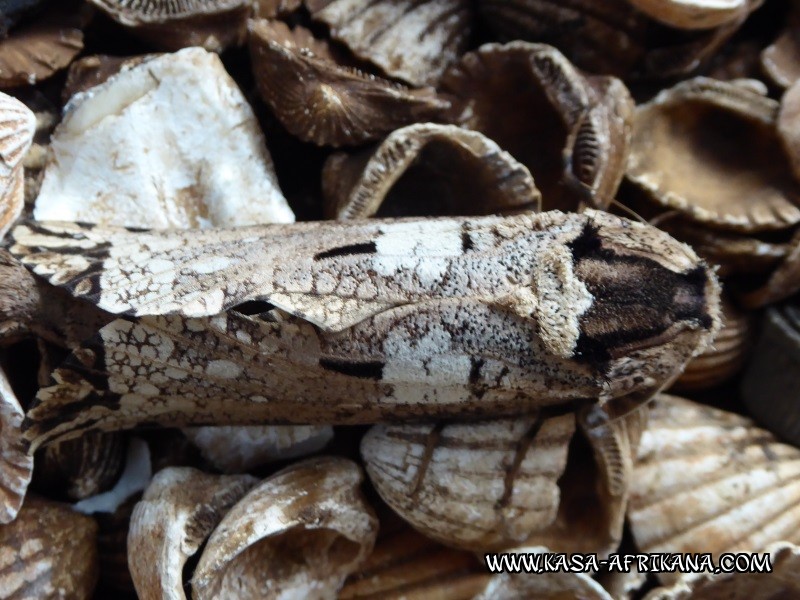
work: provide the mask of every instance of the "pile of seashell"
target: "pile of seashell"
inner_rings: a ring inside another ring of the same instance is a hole
[[[669,600],[800,598],[800,1],[767,0],[10,0],[0,10],[0,598],[361,598]],[[767,553],[770,573],[623,572],[608,567],[580,572],[492,573],[485,553],[590,553],[602,560],[616,553]]]

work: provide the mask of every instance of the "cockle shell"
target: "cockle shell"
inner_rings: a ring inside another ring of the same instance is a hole
[[[331,155],[325,164],[322,182],[328,216],[338,219],[359,219],[375,216],[456,215],[475,215],[513,212],[535,208],[541,203],[541,196],[528,169],[490,139],[479,133],[451,125],[425,124],[411,125],[394,131],[376,148],[349,155],[342,152]]]
[[[22,504],[29,484],[31,480],[33,468],[33,457],[29,455],[25,449],[20,428],[24,417],[24,413],[12,389],[5,372],[0,367],[0,524],[8,523],[14,520]]]
[[[34,115],[23,103],[8,95],[0,93],[0,241],[21,212],[24,204],[24,179],[22,162],[31,145],[36,127],[36,120]]]
[[[782,443],[745,417],[704,406],[674,396],[660,395],[651,404],[649,427],[642,436],[637,462],[632,476],[628,518],[636,544],[641,552],[672,552],[711,553],[715,560],[724,552],[759,552],[775,541],[786,540],[796,544],[800,539],[800,449]],[[663,583],[671,583],[680,576],[675,573],[662,573],[657,575]]]
[[[363,500],[359,489],[363,476],[359,467],[348,459],[321,457],[297,463],[273,475],[250,491],[225,516],[209,538],[192,579],[193,597],[198,600],[223,597],[306,598],[333,599],[349,573],[353,572],[372,550],[377,533],[377,519]]]

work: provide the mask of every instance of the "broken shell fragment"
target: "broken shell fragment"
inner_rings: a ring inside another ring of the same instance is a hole
[[[794,444],[800,445],[800,407],[798,403],[798,391],[800,387],[800,308],[792,304],[776,307],[770,307],[766,312],[760,337],[741,384],[741,392],[744,403],[750,413],[770,430]]]
[[[787,228],[800,222],[800,183],[794,180],[777,134],[778,103],[743,86],[699,77],[662,92],[650,102],[637,108],[627,177],[647,194],[652,201],[708,225],[748,232]]]
[[[202,545],[229,509],[257,483],[256,479],[247,475],[221,476],[206,474],[192,468],[171,467],[157,473],[132,513],[128,537],[128,563],[137,593],[142,600],[185,600],[183,570],[187,561]]]
[[[372,0],[305,0],[313,19],[329,25],[332,38],[343,43],[358,57],[378,66],[385,74],[414,86],[436,85],[447,67],[464,52],[471,33],[471,5],[467,0]]]
[[[219,52],[229,46],[243,44],[246,33],[246,21],[251,9],[251,2],[246,0],[149,0],[88,0],[95,6],[119,23],[129,28],[136,35],[162,50],[172,51],[191,46],[199,46],[211,51]]]
[[[432,88],[412,89],[336,63],[322,42],[313,38],[308,31],[298,27],[291,31],[284,23],[262,19],[249,21],[250,52],[259,93],[288,131],[302,140],[321,145],[340,146],[360,144],[378,139],[398,128],[418,121],[442,121],[450,107],[449,102],[438,98]]]
[[[21,428],[24,413],[4,371],[0,367],[0,524],[9,523],[15,519],[22,504],[32,476],[33,466],[33,457],[28,454],[22,437]]]
[[[24,203],[24,179],[22,162],[32,143],[36,127],[36,120],[34,115],[23,103],[8,95],[0,93],[0,241],[12,224],[21,214]]]
[[[112,77],[107,82],[74,97],[61,124],[55,130],[51,144],[52,154],[34,210],[34,218],[79,221],[137,227],[177,228],[248,225],[273,222],[291,222],[295,219],[278,187],[272,163],[253,112],[216,55],[195,47],[161,56]]]
[[[721,598],[728,600],[771,600],[800,598],[800,549],[797,545],[786,542],[778,542],[766,548],[764,552],[769,555],[770,571],[759,573],[745,573],[739,572],[729,573],[707,574],[678,582],[669,588],[661,588],[651,591],[644,600],[713,600]]]
[[[455,122],[464,127],[479,131],[496,142],[529,169],[542,195],[545,210],[556,209],[575,210],[582,204],[600,208],[606,208],[615,195],[625,169],[631,132],[633,102],[627,89],[622,82],[612,77],[584,76],[555,48],[542,44],[514,42],[505,45],[487,44],[467,54],[446,73],[442,81],[442,91],[457,98],[460,113]]]
[[[4,598],[57,598],[67,600],[84,600],[91,597],[98,578],[97,525],[93,519],[71,510],[68,506],[29,496],[13,523],[0,526],[0,555],[3,559],[0,569],[0,579],[3,583],[2,593]]]
[[[318,451],[324,447],[333,438],[333,428],[329,426],[256,425],[258,426],[209,426],[183,429],[184,433],[193,444],[198,447],[203,457],[216,468],[226,473],[241,473],[274,461],[295,458]]]
[[[662,23],[681,29],[707,29],[716,27],[739,19],[748,12],[748,0],[628,0],[632,6],[641,12]]]
[[[337,153],[328,158],[324,168],[322,183],[327,215],[340,220],[365,218],[373,216],[476,215],[514,212],[536,208],[541,202],[541,196],[527,168],[481,133],[454,126],[427,123],[411,125],[393,132],[374,150],[365,150],[355,154]]]
[[[198,600],[223,597],[256,597],[265,599],[296,597],[335,598],[346,577],[355,570],[371,551],[376,538],[378,523],[372,511],[363,501],[359,488],[363,478],[360,468],[353,462],[342,458],[321,457],[297,463],[273,475],[253,489],[230,510],[210,537],[192,579],[193,596]]]
[[[711,553],[715,561],[725,552],[759,552],[775,541],[786,540],[796,544],[800,539],[800,449],[779,442],[770,434],[745,417],[701,405],[674,396],[660,395],[651,405],[649,426],[642,436],[637,463],[632,477],[628,518],[637,547],[643,552],[668,552]],[[658,573],[661,583],[671,583],[679,577],[678,573]]]

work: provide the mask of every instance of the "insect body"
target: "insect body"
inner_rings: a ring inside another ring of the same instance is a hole
[[[143,232],[61,223],[31,223],[15,228],[11,251],[36,273],[109,311],[127,316],[110,323],[54,373],[55,385],[40,391],[38,405],[29,412],[27,435],[35,444],[73,436],[89,428],[115,429],[156,422],[162,424],[297,422],[356,423],[446,417],[492,417],[584,402],[647,398],[679,374],[688,359],[706,346],[718,324],[719,290],[715,276],[688,247],[651,227],[592,210],[582,214],[544,213],[505,217],[381,220],[346,223],[304,223],[225,230]]]

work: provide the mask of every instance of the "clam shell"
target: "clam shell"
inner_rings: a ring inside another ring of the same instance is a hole
[[[749,412],[769,429],[792,443],[800,445],[800,331],[800,309],[796,306],[787,305],[778,307],[772,307],[767,310],[759,340],[754,350],[752,359],[748,365],[741,386],[742,399]]]
[[[545,209],[574,210],[583,203],[604,209],[616,193],[625,168],[630,138],[633,103],[627,88],[618,80],[610,77],[584,76],[555,48],[541,44],[513,42],[505,45],[487,44],[466,55],[444,75],[441,89],[459,100],[460,113],[455,120],[460,126],[479,131],[496,142],[529,169],[541,191]]]
[[[225,476],[210,475],[191,468],[171,467],[158,472],[133,510],[128,536],[128,563],[138,597],[144,600],[185,600],[183,570],[187,561],[202,545],[229,509],[257,483],[256,479],[247,475]]]
[[[192,578],[193,597],[198,600],[223,597],[256,597],[265,599],[295,597],[335,598],[347,575],[354,571],[372,550],[377,532],[377,519],[361,497],[359,489],[363,476],[359,467],[348,459],[321,457],[297,463],[275,474],[254,488],[227,513],[209,539]]]
[[[33,457],[28,454],[21,435],[21,429],[24,413],[11,387],[5,372],[0,368],[0,524],[9,523],[15,519],[22,504],[33,472]]]
[[[697,77],[664,91],[650,102],[637,108],[627,177],[648,194],[652,201],[709,225],[746,232],[781,229],[800,223],[800,184],[793,179],[776,132],[777,102],[736,84]]]
[[[36,127],[36,120],[34,115],[23,103],[8,95],[0,93],[0,239],[2,239],[12,224],[21,214],[24,203],[24,179],[22,162],[31,145]]]
[[[305,0],[313,18],[328,25],[333,39],[344,43],[356,56],[377,66],[386,74],[414,86],[436,85],[447,67],[465,51],[471,34],[471,3],[467,0],[331,0]]]
[[[704,29],[713,28],[740,19],[748,10],[748,0],[628,0],[636,9],[656,20],[667,25],[682,29]]]
[[[431,88],[414,90],[375,76],[336,63],[325,46],[300,27],[291,30],[283,23],[260,19],[249,21],[250,52],[259,93],[288,131],[302,140],[321,145],[339,146],[360,144],[378,139],[398,128],[419,121],[441,121],[450,107],[449,102],[438,98]]]
[[[407,126],[392,133],[375,149],[354,154],[336,153],[327,160],[323,172],[323,192],[328,216],[340,220],[365,218],[375,216],[452,215],[478,215],[513,212],[534,208],[541,203],[541,196],[528,170],[494,142],[479,133],[454,126],[427,123]]]
[[[651,403],[650,424],[642,437],[636,465],[632,476],[628,518],[636,544],[642,552],[674,552],[711,553],[715,560],[724,552],[759,552],[775,541],[786,540],[796,543],[800,538],[800,449],[779,442],[768,432],[757,427],[747,418],[694,403],[674,396],[660,395]],[[671,583],[680,576],[675,573],[662,573],[657,575],[663,583]]]
[[[3,583],[2,592],[3,598],[47,598],[82,599],[91,598],[98,578],[97,525],[94,520],[71,510],[68,506],[36,498],[28,497],[13,524],[0,526],[0,555],[3,559],[0,569],[0,579]]]
[[[800,7],[793,3],[789,17],[782,32],[774,42],[761,52],[761,62],[762,70],[773,83],[779,87],[785,89],[793,85],[800,77]]]
[[[51,144],[52,153],[33,215],[38,220],[70,220],[131,227],[157,228],[224,227],[274,222],[291,222],[295,219],[278,186],[271,160],[253,112],[216,55],[195,47],[161,56],[116,75],[103,84],[73,98],[62,123],[55,130]]]

